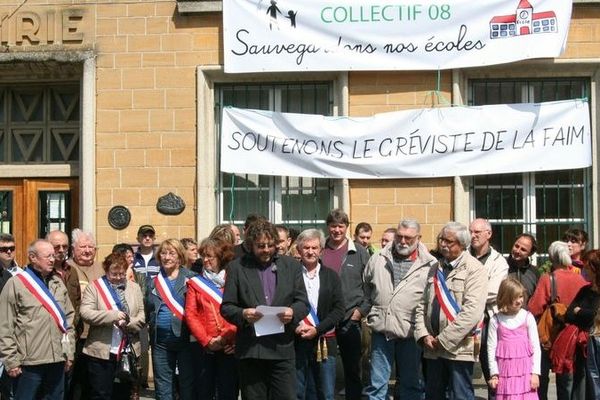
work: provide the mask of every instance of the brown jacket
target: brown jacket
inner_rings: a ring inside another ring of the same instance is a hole
[[[19,278],[15,277],[9,279],[0,295],[0,356],[7,370],[23,365],[28,366],[55,363],[67,360],[73,360],[75,339],[73,325],[74,311],[68,296],[67,290],[61,279],[53,273],[48,281],[48,289],[64,312],[68,325],[67,335],[70,341],[66,344],[62,344],[63,334],[58,327],[52,316],[24,285]]]
[[[77,327],[79,323],[79,309],[81,301],[81,290],[79,282],[79,278],[77,270],[68,263],[63,261],[63,270],[55,269],[56,274],[61,277],[67,289],[68,295],[75,311],[73,326]]]
[[[89,330],[85,344],[82,352],[93,357],[108,360],[110,355],[110,350],[113,327],[113,323],[116,322],[118,311],[109,310],[101,298],[95,284],[89,284],[84,292],[81,305],[80,312],[81,317],[84,322],[89,325]],[[130,321],[127,326],[127,330],[130,334],[132,344],[137,355],[141,353],[139,338],[139,332],[145,324],[145,317],[142,293],[140,287],[135,282],[127,281],[125,291],[125,297],[129,310]]]
[[[76,263],[72,258],[66,261],[73,269],[77,271],[78,279],[79,279],[80,293],[84,293],[85,290],[89,283],[99,278],[105,274],[100,263],[96,262],[90,266],[81,266]],[[80,319],[76,327],[78,338],[83,339],[87,338],[89,327],[86,323],[84,323]]]

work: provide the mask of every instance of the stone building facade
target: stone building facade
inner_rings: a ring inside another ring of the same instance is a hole
[[[600,1],[575,1],[567,47],[561,58],[532,60],[491,67],[441,71],[422,71],[224,74],[223,69],[223,27],[220,1],[46,0],[6,1],[0,7],[0,172],[0,230],[14,232],[20,249],[49,229],[81,227],[96,233],[101,256],[117,242],[134,242],[138,225],[152,223],[160,240],[169,237],[204,237],[220,221],[242,222],[246,212],[261,212],[275,221],[299,227],[322,224],[329,207],[342,207],[349,212],[353,225],[363,220],[373,224],[375,238],[403,217],[414,217],[422,222],[424,242],[433,246],[438,229],[450,219],[466,222],[478,215],[492,218],[498,247],[505,251],[514,232],[534,231],[545,244],[570,225],[590,230],[594,243],[598,244],[598,218],[597,107],[600,58]],[[224,105],[252,105],[292,112],[299,102],[310,103],[314,112],[333,115],[366,116],[389,111],[437,106],[539,101],[581,97],[590,99],[594,163],[590,169],[549,174],[532,173],[504,176],[370,180],[330,180],[326,182],[294,178],[243,176],[232,177],[220,174],[218,158],[219,112]],[[157,199],[170,191],[185,200],[186,208],[180,215],[165,215],[156,210]],[[126,206],[132,219],[125,229],[115,229],[108,222],[108,212],[116,205]]]

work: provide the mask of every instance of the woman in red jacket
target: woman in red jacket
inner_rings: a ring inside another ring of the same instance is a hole
[[[188,282],[188,290],[186,296],[185,308],[186,322],[192,333],[204,349],[203,369],[198,387],[200,392],[198,398],[222,400],[237,399],[238,391],[237,364],[234,356],[236,327],[223,319],[220,314],[220,306],[225,279],[225,266],[233,259],[234,255],[231,244],[221,240],[208,238],[203,240],[199,247],[199,253],[203,262],[203,268],[201,274],[192,278]]]

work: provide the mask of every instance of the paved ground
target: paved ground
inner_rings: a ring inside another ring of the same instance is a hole
[[[476,378],[474,382],[476,400],[487,400],[487,386],[482,378]],[[556,392],[554,384],[554,379],[552,374],[551,378],[550,387],[548,395],[548,400],[556,400]],[[154,399],[154,394],[153,390],[146,390],[141,397],[141,399]],[[337,398],[339,400],[344,400],[344,396],[338,395]]]

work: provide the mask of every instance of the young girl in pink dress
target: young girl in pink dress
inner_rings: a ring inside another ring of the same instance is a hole
[[[512,278],[507,278],[500,284],[497,300],[499,312],[489,321],[488,342],[487,347],[491,379],[487,382],[491,388],[496,391],[496,400],[538,399],[537,390],[539,386],[540,362],[541,354],[536,322],[532,314],[522,308],[524,300],[525,289],[521,283]]]

